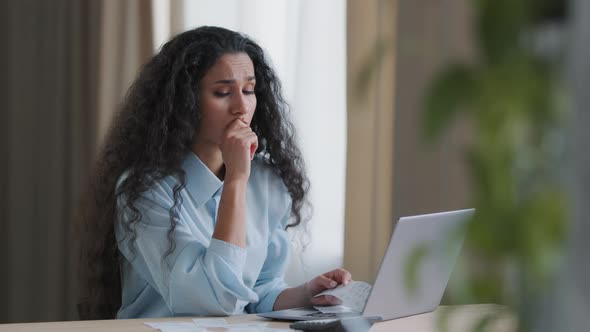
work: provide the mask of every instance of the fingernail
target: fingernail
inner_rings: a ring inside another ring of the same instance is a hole
[[[334,281],[331,281],[330,283],[330,287],[334,287],[338,284]]]

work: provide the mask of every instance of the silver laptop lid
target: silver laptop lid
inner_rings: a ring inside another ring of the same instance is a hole
[[[464,232],[459,232],[462,225],[474,214],[474,209],[461,210],[406,217],[401,218],[396,225],[388,247],[382,261],[373,287],[363,311],[363,317],[379,316],[386,320],[433,311],[439,304],[462,246],[464,236]],[[413,281],[407,280],[409,262],[413,258],[418,258]]]

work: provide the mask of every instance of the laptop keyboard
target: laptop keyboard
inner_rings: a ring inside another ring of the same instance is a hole
[[[318,318],[336,318],[341,316],[341,314],[335,313],[324,313],[317,311],[319,312],[310,313],[303,316]]]

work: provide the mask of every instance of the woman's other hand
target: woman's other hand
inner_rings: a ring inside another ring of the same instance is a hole
[[[337,298],[330,295],[324,295],[316,297],[314,296],[326,290],[334,288],[341,284],[346,285],[352,280],[351,273],[343,269],[336,269],[323,274],[311,280],[305,284],[308,300],[311,305],[337,305],[343,303]]]

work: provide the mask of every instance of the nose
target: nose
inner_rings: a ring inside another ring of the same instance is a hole
[[[248,106],[247,102],[245,98],[242,94],[240,94],[233,99],[235,99],[231,110],[232,114],[236,115],[240,115],[247,114],[248,112]]]

